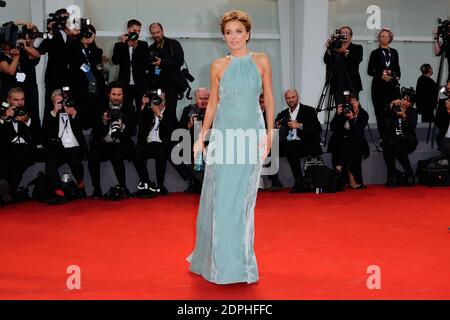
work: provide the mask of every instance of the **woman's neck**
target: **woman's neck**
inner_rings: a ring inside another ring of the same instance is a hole
[[[242,57],[248,55],[250,51],[249,50],[247,47],[243,47],[245,48],[235,50],[231,50],[231,55],[235,57]]]

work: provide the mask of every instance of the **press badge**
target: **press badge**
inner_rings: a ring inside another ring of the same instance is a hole
[[[16,78],[17,82],[23,83],[24,82],[26,78],[26,74],[24,73],[19,72],[16,74]]]
[[[83,64],[80,68],[82,71],[86,73],[90,72],[90,68],[89,65],[85,64]]]

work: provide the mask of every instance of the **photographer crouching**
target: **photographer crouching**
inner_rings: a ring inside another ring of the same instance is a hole
[[[361,165],[363,157],[366,158],[370,155],[369,147],[364,135],[364,131],[369,119],[368,113],[363,109],[355,95],[347,92],[343,94],[346,99],[345,103],[337,106],[335,115],[330,125],[333,134],[330,138],[328,146],[328,150],[332,155],[332,160],[333,166],[339,174],[339,181],[341,189],[348,182],[351,188],[356,189],[365,189],[363,181]]]
[[[70,96],[70,92],[68,87],[64,87],[63,90],[59,89],[52,92],[51,99],[53,108],[48,115],[44,115],[43,129],[46,136],[45,155],[45,169],[49,190],[48,204],[53,205],[64,204],[67,200],[63,189],[62,189],[60,176],[58,170],[63,164],[67,163],[71,171],[77,182],[78,192],[80,197],[85,197],[86,194],[84,186],[84,168],[82,163],[86,150],[86,145],[82,129],[82,125],[74,100]]]
[[[387,174],[386,187],[396,187],[404,185],[411,186],[415,186],[415,178],[408,155],[416,149],[418,142],[415,131],[417,123],[417,112],[414,107],[416,95],[414,89],[410,88],[402,88],[401,93],[402,98],[391,102],[386,109],[385,125],[384,129],[385,135],[382,142],[383,155],[387,168]],[[395,164],[396,158],[405,170],[406,177],[404,182],[398,175]]]
[[[40,124],[31,119],[25,106],[25,94],[23,88],[17,87],[9,90],[7,100],[7,104],[0,106],[0,135],[1,143],[0,145],[2,152],[0,168],[0,179],[5,179],[9,185],[9,192],[13,202],[17,202],[27,198],[26,190],[22,188],[18,189],[24,173],[24,172],[38,160],[38,151],[42,148],[41,139]]]
[[[127,198],[131,195],[126,186],[126,177],[125,160],[131,160],[135,147],[132,137],[136,134],[136,118],[133,106],[125,102],[124,91],[124,86],[121,82],[115,81],[110,84],[108,90],[109,99],[108,104],[104,107],[103,112],[98,118],[93,128],[92,135],[92,141],[89,154],[89,169],[94,190],[92,197],[96,199],[103,197],[100,181],[100,163],[106,161],[111,161],[118,183],[116,186],[111,188],[106,197],[112,200],[118,200]]]

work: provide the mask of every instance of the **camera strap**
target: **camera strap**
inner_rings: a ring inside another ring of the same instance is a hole
[[[62,132],[60,136],[58,134],[58,138],[61,139],[67,131],[68,124],[69,122],[69,118],[68,114],[64,113],[60,113],[60,120],[63,124],[64,126]]]

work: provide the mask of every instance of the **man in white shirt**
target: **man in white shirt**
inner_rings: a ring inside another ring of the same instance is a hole
[[[280,156],[286,156],[292,171],[295,180],[295,184],[290,193],[298,193],[303,191],[303,178],[300,159],[309,156],[319,156],[323,153],[320,143],[320,135],[322,128],[315,111],[312,107],[301,104],[298,92],[294,89],[288,89],[285,93],[285,98],[288,108],[278,114],[275,122],[277,129],[280,129]]]
[[[85,197],[84,178],[84,168],[82,164],[82,160],[86,151],[86,145],[82,129],[81,121],[77,111],[76,106],[68,105],[62,90],[58,89],[52,93],[51,98],[53,106],[49,116],[45,117],[43,128],[46,135],[45,169],[49,187],[49,198],[47,202],[52,205],[62,204],[66,202],[66,197],[61,185],[61,181],[58,168],[64,164],[67,163],[76,181],[79,191],[80,197]]]

